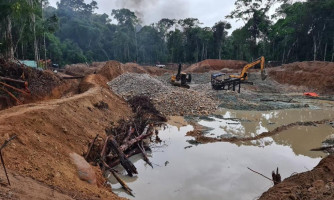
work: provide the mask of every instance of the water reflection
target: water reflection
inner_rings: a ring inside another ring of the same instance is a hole
[[[225,110],[221,109],[216,115],[209,117],[209,120],[204,119],[198,121],[198,124],[209,128],[205,132],[206,136],[211,137],[253,137],[267,131],[271,131],[280,126],[300,121],[302,122],[309,121],[314,121],[326,119],[331,119],[333,115],[333,110],[311,110],[307,109],[301,110],[284,110],[263,112],[249,111],[235,111]],[[278,135],[274,136],[251,141],[237,143],[240,145],[254,145],[262,147],[267,145],[271,145],[274,142],[278,144],[290,146],[297,155],[299,154],[312,157],[322,157],[326,155],[321,152],[311,152],[310,149],[320,147],[325,139],[330,135],[334,135],[334,129],[328,125],[320,125],[317,127],[309,127],[305,126],[301,127],[295,127],[284,131]]]
[[[144,161],[138,160],[138,156],[131,158],[138,170],[139,174],[136,178],[128,179],[124,175],[122,177],[133,190],[136,197],[134,198],[119,190],[120,184],[113,184],[112,186],[115,192],[121,196],[133,199],[177,199],[181,200],[192,199],[221,199],[232,200],[255,199],[272,186],[272,183],[258,175],[251,172],[246,168],[249,167],[266,175],[270,176],[272,170],[279,166],[282,177],[285,178],[296,172],[302,172],[312,168],[318,164],[321,158],[313,158],[301,155],[296,155],[286,140],[284,145],[273,142],[269,145],[265,145],[261,147],[252,145],[240,145],[223,142],[195,146],[185,149],[190,144],[186,141],[193,138],[184,135],[194,127],[188,125],[179,127],[168,125],[167,129],[160,131],[159,135],[163,142],[162,144],[154,144],[152,147],[153,151],[150,158],[151,162],[154,163],[154,168],[147,166]],[[261,129],[264,123],[254,130]],[[240,125],[233,124],[231,125],[239,127]],[[229,118],[234,116],[228,115]],[[164,164],[168,161],[168,165]]]

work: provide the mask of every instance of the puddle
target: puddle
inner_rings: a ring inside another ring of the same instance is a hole
[[[182,122],[178,123],[170,122],[166,129],[159,132],[159,137],[163,142],[159,144],[152,144],[152,152],[149,159],[155,165],[153,169],[144,162],[139,155],[131,158],[137,168],[139,175],[134,177],[121,176],[133,191],[135,198],[126,194],[113,178],[109,178],[114,192],[120,196],[132,199],[181,199],[213,199],[244,200],[255,199],[272,186],[271,182],[247,169],[249,167],[271,178],[271,171],[279,167],[282,178],[287,178],[292,174],[310,170],[317,165],[325,154],[320,152],[310,152],[309,149],[320,146],[322,141],[330,134],[334,134],[331,125],[321,125],[317,127],[295,127],[282,132],[278,135],[253,142],[234,144],[223,142],[195,145],[188,143],[194,138],[185,136],[187,132],[193,130],[193,127]],[[218,116],[200,120],[199,123],[211,128],[208,134],[221,134],[249,136],[273,129],[281,125],[299,121],[311,121],[332,118],[333,111],[301,110],[295,110],[264,112],[233,111],[221,110]],[[125,174],[121,167],[117,169]]]

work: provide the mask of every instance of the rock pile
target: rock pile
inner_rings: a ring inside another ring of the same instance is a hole
[[[126,73],[119,76],[110,82],[108,84],[115,93],[127,99],[134,96],[147,96],[151,97],[156,96],[157,93],[166,92],[170,89],[164,84],[162,82],[147,74]]]
[[[207,115],[213,112],[217,109],[218,103],[204,94],[190,89],[180,88],[175,89],[175,90],[159,95],[158,98],[153,99],[155,106],[162,114],[167,115]]]
[[[115,93],[121,96],[126,99],[130,99],[131,97],[144,95],[150,97],[153,101],[155,107],[159,111],[164,115],[207,115],[213,112],[218,107],[218,102],[214,100],[203,92],[173,86],[168,84],[164,81],[158,80],[158,79],[147,74],[134,74],[128,73],[120,76],[116,78],[110,82],[108,84]]]

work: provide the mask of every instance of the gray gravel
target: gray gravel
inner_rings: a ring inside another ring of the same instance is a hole
[[[213,113],[219,107],[240,110],[273,110],[278,109],[301,108],[307,106],[302,100],[305,97],[287,96],[280,93],[281,87],[269,79],[262,81],[259,75],[255,74],[250,77],[249,81],[254,82],[254,85],[242,84],[240,94],[231,90],[221,90],[219,91],[211,89],[210,78],[211,73],[195,74],[192,75],[193,80],[188,89],[172,86],[169,82],[170,78],[170,74],[166,74],[157,77],[146,74],[137,74],[127,73],[116,78],[108,84],[115,93],[127,100],[132,97],[138,95],[143,95],[148,96],[152,99],[155,106],[160,112],[166,115],[205,115]],[[271,99],[274,101],[263,101],[263,99]],[[283,102],[293,98],[292,102]]]
[[[113,91],[114,92],[119,95],[127,99],[134,96],[142,95],[151,97],[156,96],[157,93],[168,92],[169,88],[165,84],[153,77],[147,74],[146,74],[125,73],[112,80],[111,82],[108,82],[108,84]]]
[[[168,82],[170,75],[167,75],[159,77],[154,77],[147,74],[140,74],[126,73],[116,78],[110,82],[108,84],[113,91],[120,96],[126,99],[128,99],[134,96],[141,95],[149,96],[152,99],[155,106],[162,114],[169,115],[207,115],[213,112],[217,109],[219,102],[214,100],[211,96],[206,94],[206,90],[200,91],[202,90],[187,89],[170,85]]]

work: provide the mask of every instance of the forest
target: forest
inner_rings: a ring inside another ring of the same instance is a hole
[[[123,62],[136,62],[141,64],[172,63],[193,63],[208,59],[230,59],[250,61],[264,55],[267,60],[283,63],[298,61],[333,61],[334,53],[334,0],[312,0],[292,2],[287,0],[235,0],[235,9],[228,15],[218,19],[213,27],[205,27],[197,18],[171,19],[165,18],[155,23],[144,26],[134,12],[128,9],[116,9],[110,8],[110,13],[102,14],[97,14],[98,4],[95,0],[85,4],[84,0],[60,0],[57,4],[57,8],[50,6],[47,0],[1,0],[0,7],[0,57],[8,59],[21,59],[32,60],[51,59],[53,63],[59,63],[61,67],[66,64],[112,60],[117,60]],[[229,35],[227,31],[233,27],[225,19],[242,20],[245,25],[235,30]],[[280,5],[273,13],[270,9],[275,5]]]

